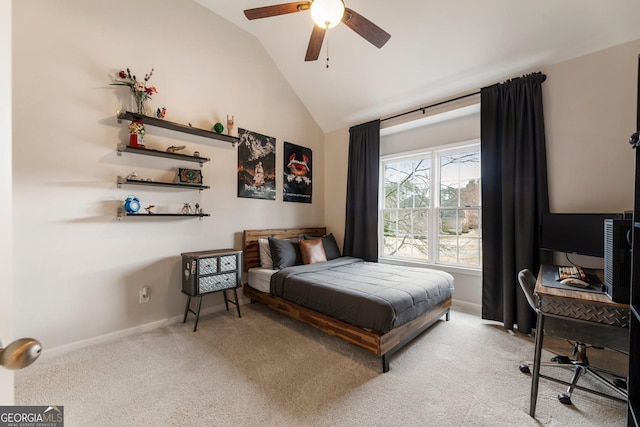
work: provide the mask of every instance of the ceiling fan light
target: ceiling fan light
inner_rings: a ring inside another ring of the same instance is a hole
[[[342,0],[314,0],[311,6],[311,16],[316,25],[322,28],[333,28],[341,21],[344,14],[345,8],[344,4]]]

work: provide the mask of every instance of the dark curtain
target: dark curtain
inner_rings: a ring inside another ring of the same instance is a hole
[[[374,262],[378,261],[378,202],[379,180],[380,128],[380,119],[350,128],[346,205],[345,232],[343,250],[343,255],[355,257]]]
[[[549,254],[540,251],[539,232],[542,214],[549,210],[548,195],[545,136],[543,115],[542,84],[547,77],[540,73],[535,73],[481,89],[482,227],[483,275],[482,318],[503,322],[505,329],[513,329],[517,323],[519,332],[529,334],[535,323],[535,316],[518,284],[517,274],[521,269],[528,268],[537,276],[540,263],[549,263]]]

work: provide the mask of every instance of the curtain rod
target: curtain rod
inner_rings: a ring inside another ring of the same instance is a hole
[[[424,115],[424,110],[462,99],[476,95],[481,94],[480,90],[475,92],[471,93],[454,98],[426,106],[410,111],[395,115],[391,117],[385,118],[380,120],[381,122],[397,118],[406,115],[421,111],[422,111]]]

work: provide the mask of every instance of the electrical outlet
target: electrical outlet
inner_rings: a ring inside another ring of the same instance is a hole
[[[140,304],[147,303],[150,301],[150,295],[149,288],[150,287],[146,286],[142,288],[141,288],[139,292],[139,302]]]

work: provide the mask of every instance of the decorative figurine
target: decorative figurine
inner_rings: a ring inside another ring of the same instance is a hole
[[[155,213],[151,210],[156,206],[154,205],[150,205],[145,208],[145,210],[146,210],[148,214],[152,214]]]
[[[200,155],[199,151],[194,151],[193,154],[194,157],[200,157]]]
[[[165,117],[166,113],[166,108],[164,107],[162,108],[158,108],[156,111],[156,117],[160,119],[162,119]]]
[[[138,177],[136,172],[135,171],[126,176],[127,181],[128,180],[138,180]]]
[[[223,123],[218,122],[213,126],[213,130],[217,133],[219,134],[223,132],[224,130],[224,125],[221,124]]]
[[[183,145],[181,146],[171,146],[166,149],[166,152],[170,153],[174,153],[178,151],[182,150],[186,148],[187,147]]]
[[[227,116],[227,134],[230,136],[232,136],[232,131],[234,123],[234,116],[232,115],[230,119],[228,114]]]
[[[193,213],[193,211],[190,203],[186,202],[185,202],[180,212],[183,214],[189,214]]]

